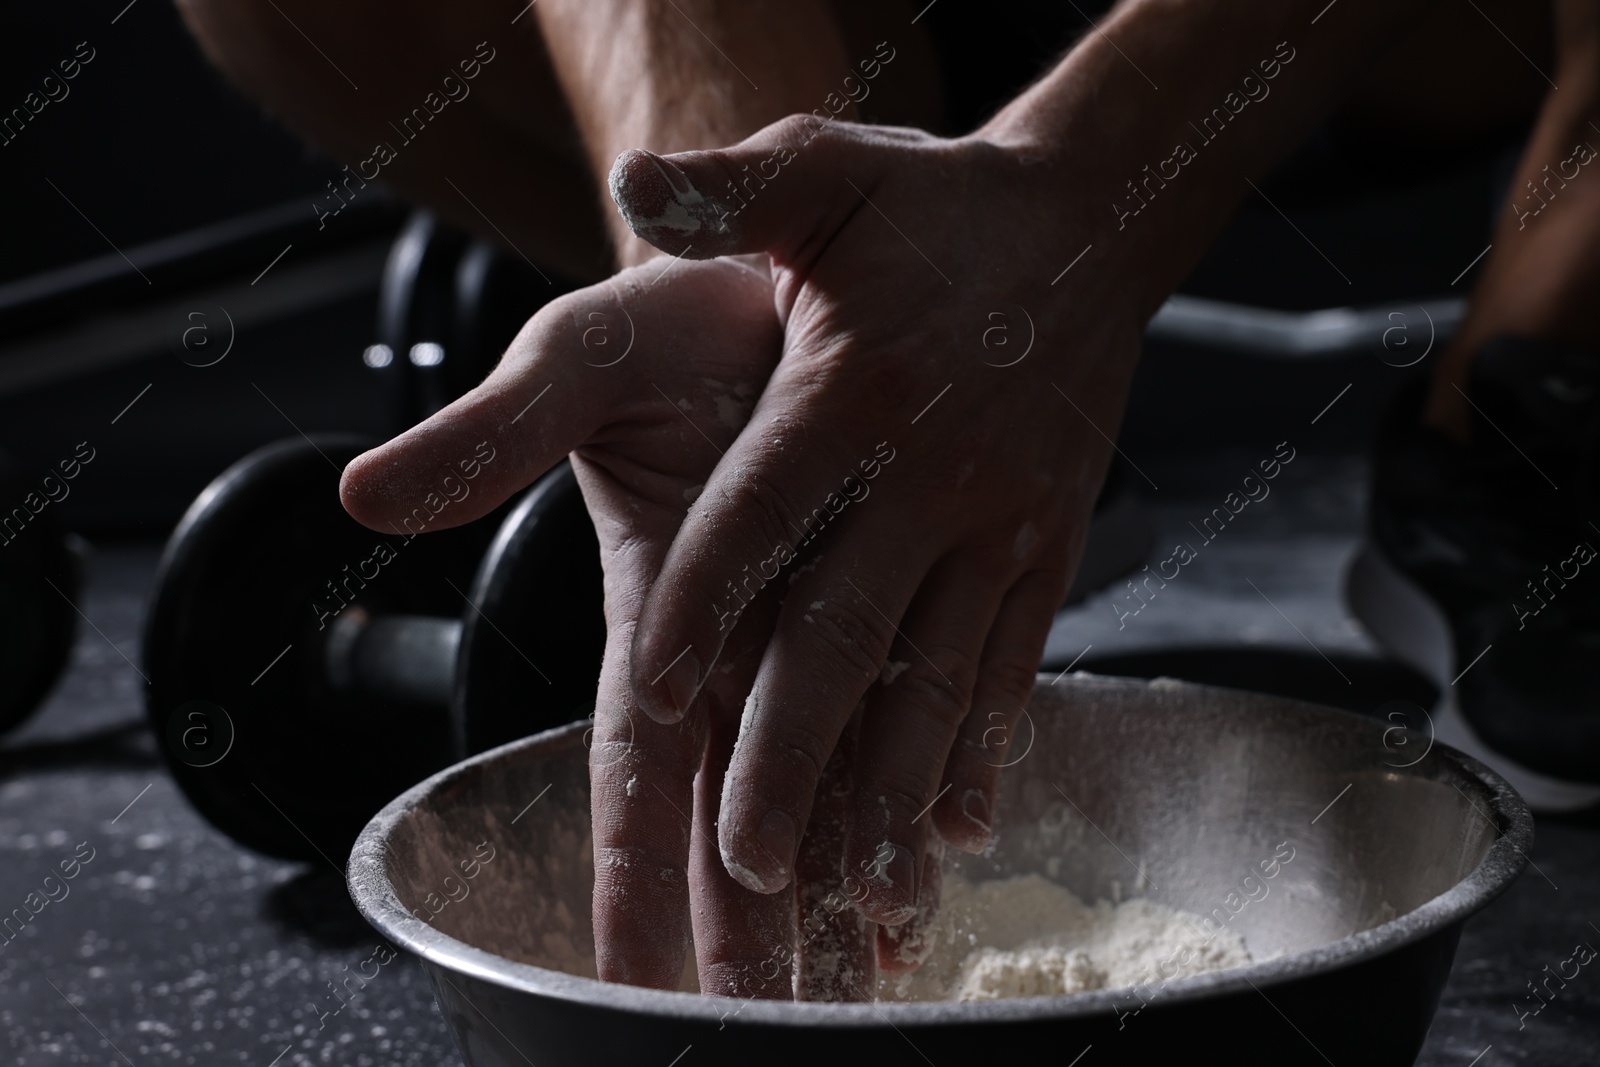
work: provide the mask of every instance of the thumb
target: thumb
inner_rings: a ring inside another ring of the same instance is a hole
[[[820,247],[860,204],[847,177],[859,187],[876,179],[883,155],[873,152],[858,126],[797,114],[772,124],[738,144],[724,149],[682,152],[664,156],[640,149],[627,149],[617,159],[608,178],[609,190],[625,222],[636,236],[671,255],[697,259],[748,253],[770,253],[782,263],[802,258],[809,243]]]
[[[616,299],[600,286],[558,298],[529,320],[486,381],[421,423],[347,464],[339,491],[345,510],[362,524],[385,533],[448,528],[476,520],[531,483],[594,433],[607,417],[623,378],[599,363],[585,345],[593,317],[615,312],[615,322],[624,320]]]

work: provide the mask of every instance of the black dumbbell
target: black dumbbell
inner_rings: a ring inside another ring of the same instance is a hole
[[[455,321],[455,278],[460,260],[469,240],[466,234],[437,220],[427,211],[414,212],[390,249],[380,287],[376,326],[377,342],[363,351],[363,362],[373,370],[395,408],[399,425],[408,426],[429,416],[463,390],[448,390],[443,382]]]
[[[349,436],[286,440],[251,453],[217,477],[191,506],[169,541],[159,567],[144,637],[149,716],[178,783],[210,822],[250,848],[281,857],[342,863],[359,831],[378,809],[409,786],[463,756],[592,714],[605,634],[597,541],[570,468],[565,462],[491,517],[456,529],[430,533],[428,506],[394,535],[376,534],[347,517],[336,494],[341,468],[375,442]],[[452,470],[454,488],[440,488],[460,500],[473,484],[462,470]]]
[[[429,416],[483,380],[524,323],[551,297],[575,288],[575,283],[538,269],[514,253],[449,226],[425,211],[416,211],[396,239],[387,259],[381,284],[376,327],[377,341],[363,352],[363,362],[371,368],[396,411],[398,424],[406,427]]]
[[[76,539],[64,534],[57,520],[51,484],[65,484],[55,474],[39,483],[26,477],[18,464],[5,453],[0,454],[0,516],[0,625],[0,732],[19,726],[44,699],[62,673],[74,643],[81,561]]]
[[[455,351],[445,362],[446,385],[458,395],[477,385],[492,370],[507,346],[531,316],[551,298],[577,288],[576,283],[534,267],[520,256],[484,240],[474,240],[467,246],[458,263],[455,277],[454,326],[450,337]]]

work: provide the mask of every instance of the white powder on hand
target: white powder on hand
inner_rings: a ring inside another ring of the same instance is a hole
[[[1197,917],[1144,899],[1086,904],[1068,890],[1035,874],[973,884],[948,871],[944,877],[942,906],[930,932],[935,944],[926,962],[915,973],[881,976],[878,991],[879,1000],[985,1000],[1006,997],[1057,995],[1149,985],[1247,964],[1253,961],[1238,933],[1224,929],[1208,935]]]

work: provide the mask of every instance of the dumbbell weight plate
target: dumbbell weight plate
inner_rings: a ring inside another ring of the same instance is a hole
[[[470,243],[457,264],[455,280],[454,327],[443,369],[447,388],[454,395],[461,395],[484,380],[527,321],[549,301],[578,287],[576,283],[534,267],[519,255],[487,241],[479,240]]]
[[[597,538],[570,465],[563,461],[526,493],[500,528],[478,571],[461,644],[472,651],[458,662],[452,712],[458,747],[471,754],[592,715],[606,636],[603,608],[603,580]]]
[[[0,509],[0,519],[14,518],[0,538],[0,674],[0,733],[23,722],[44,699],[68,662],[74,641],[77,617],[73,604],[78,596],[81,561],[55,520],[55,503],[46,503],[37,514],[26,505],[30,492],[45,500],[41,486],[24,477],[19,466],[8,456],[0,452]],[[28,516],[25,524],[15,520],[13,508]]]
[[[160,563],[144,637],[149,717],[177,781],[200,811],[216,826],[247,846],[277,856],[342,863],[352,841],[380,806],[455,757],[446,709],[387,703],[329,686],[323,660],[326,635],[314,604],[337,607],[325,584],[366,570],[380,542],[395,554],[362,588],[352,581],[353,606],[375,615],[413,614],[460,618],[476,564],[495,529],[493,519],[412,538],[371,532],[347,516],[336,493],[343,465],[375,443],[359,437],[331,435],[272,444],[233,464],[198,497],[175,530]],[[206,764],[226,744],[226,753]]]
[[[392,350],[392,364],[380,369],[381,376],[403,399],[401,424],[408,426],[433,414],[477,381],[462,383],[447,380],[446,364],[452,364],[455,354],[449,351],[454,320],[455,282],[458,264],[469,241],[466,234],[423,211],[415,211],[391,249],[381,282],[377,323],[378,340]],[[423,341],[445,347],[443,364],[414,365],[412,347]]]

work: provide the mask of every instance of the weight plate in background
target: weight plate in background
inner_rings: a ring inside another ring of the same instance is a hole
[[[456,695],[451,708],[458,742],[470,754],[593,715],[606,634],[603,607],[603,577],[596,534],[569,463],[564,461],[533,486],[505,520],[483,560],[470,596],[477,609],[467,617],[462,644],[473,652],[458,663]]]
[[[345,434],[276,442],[243,458],[212,482],[184,515],[162,555],[145,629],[144,656],[150,683],[147,712],[174,776],[194,804],[212,823],[243,844],[268,854],[342,866],[355,837],[380,806],[453,759],[448,709],[379,704],[356,693],[332,691],[326,679],[321,611],[340,606],[326,584],[371,572],[376,545],[386,544],[395,556],[364,583],[349,581],[353,604],[372,614],[405,613],[460,618],[465,591],[501,513],[461,528],[415,536],[377,534],[352,520],[339,504],[338,483],[344,465],[377,442]],[[215,758],[225,736],[230,749]]]

